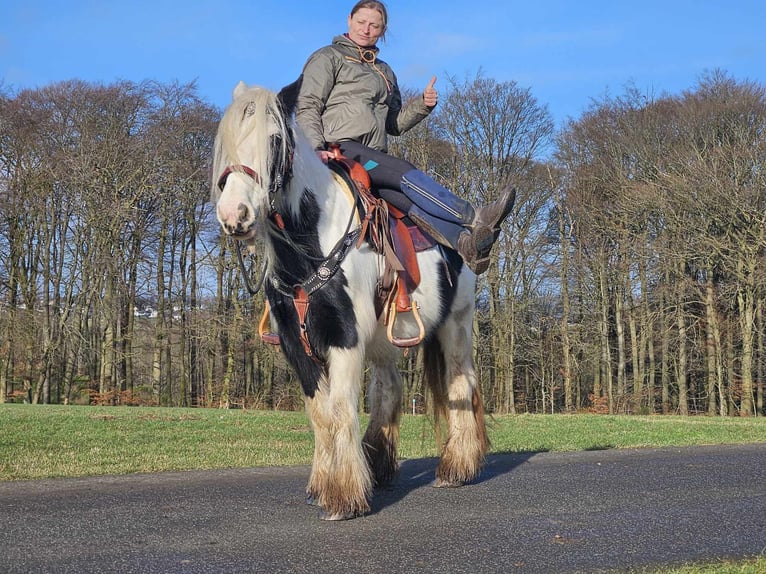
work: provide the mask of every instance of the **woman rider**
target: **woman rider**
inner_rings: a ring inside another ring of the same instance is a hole
[[[353,8],[348,18],[348,33],[334,37],[333,42],[312,54],[305,65],[296,110],[296,120],[324,163],[333,155],[327,149],[328,143],[337,143],[344,155],[362,164],[368,170],[373,186],[384,199],[408,214],[411,219],[440,243],[456,250],[475,274],[482,274],[488,267],[490,250],[498,236],[500,225],[513,208],[514,192],[505,190],[498,200],[477,210],[406,161],[387,154],[387,134],[400,135],[413,127],[430,114],[437,104],[438,95],[434,87],[436,77],[432,78],[422,96],[403,106],[396,78],[388,64],[378,58],[377,41],[384,38],[387,26],[387,10],[382,2],[375,0],[360,0]]]

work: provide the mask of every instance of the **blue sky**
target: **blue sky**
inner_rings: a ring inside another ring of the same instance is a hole
[[[435,87],[447,90],[447,75],[462,80],[479,72],[498,81],[515,81],[549,109],[558,126],[568,118],[577,118],[595,99],[622,94],[629,83],[649,95],[676,94],[693,87],[704,72],[719,68],[737,79],[766,83],[766,3],[762,0],[567,1],[559,0],[389,0],[389,33],[380,55],[393,67],[403,87],[423,89],[433,74],[440,78]],[[232,88],[240,80],[276,89],[298,77],[307,55],[346,30],[346,18],[354,0],[299,1],[280,0],[151,0],[3,0],[0,6],[0,81],[5,91],[41,87],[60,80],[76,79],[107,84],[120,80],[196,81],[200,97],[221,108],[228,104]]]

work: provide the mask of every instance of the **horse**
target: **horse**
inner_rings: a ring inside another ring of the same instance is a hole
[[[220,121],[215,138],[211,188],[216,214],[224,234],[236,240],[263,244],[267,260],[264,292],[284,355],[300,381],[314,437],[314,453],[306,494],[308,503],[319,507],[320,520],[347,520],[369,513],[374,490],[395,479],[399,466],[397,455],[402,397],[402,380],[396,364],[403,350],[392,343],[375,310],[375,301],[385,257],[365,241],[359,241],[360,221],[353,198],[313,150],[292,117],[299,87],[296,83],[276,92],[239,82]],[[488,448],[483,406],[473,361],[472,330],[475,300],[475,276],[454,251],[436,246],[416,254],[422,278],[412,296],[424,334],[422,346],[424,385],[430,392],[435,423],[446,429],[433,484],[437,487],[459,487],[478,477]],[[369,422],[362,439],[358,412],[364,366],[369,366]],[[397,329],[418,329],[410,313],[398,321]]]

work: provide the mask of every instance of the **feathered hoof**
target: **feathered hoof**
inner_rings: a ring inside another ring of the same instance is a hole
[[[325,521],[341,521],[350,520],[359,517],[363,516],[363,513],[359,511],[343,512],[332,513],[326,510],[322,509],[319,512],[319,519]]]
[[[456,488],[464,486],[466,483],[465,481],[455,480],[448,480],[441,478],[436,478],[432,484],[433,488]]]
[[[306,504],[310,506],[319,506],[317,500],[313,495],[307,494],[306,499]]]

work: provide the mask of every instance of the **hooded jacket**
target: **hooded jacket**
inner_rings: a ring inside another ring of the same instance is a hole
[[[387,63],[377,58],[378,47],[362,49],[343,34],[333,38],[333,43],[314,52],[304,66],[302,83],[296,106],[296,120],[314,149],[325,149],[326,144],[348,140],[353,140],[380,151],[387,151],[387,135],[397,136],[412,128],[429,114],[432,108],[427,107],[421,98],[416,98],[403,107],[395,74]]]

